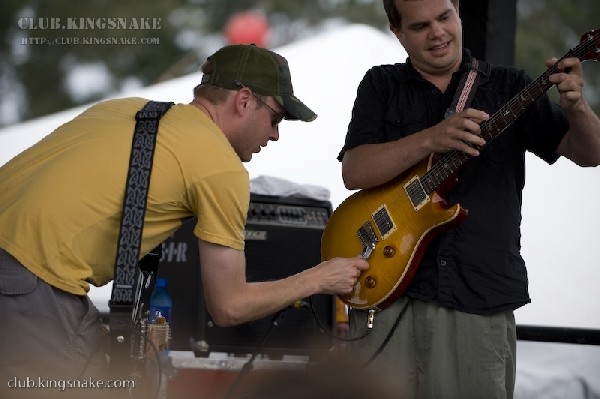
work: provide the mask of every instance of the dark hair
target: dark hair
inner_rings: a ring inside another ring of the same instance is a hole
[[[389,21],[390,28],[399,29],[401,28],[401,16],[395,4],[397,0],[383,0],[383,5]],[[451,0],[454,7],[458,9],[458,0]],[[402,1],[416,1],[414,0],[399,0]]]

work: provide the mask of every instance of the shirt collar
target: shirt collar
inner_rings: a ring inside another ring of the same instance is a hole
[[[405,72],[400,76],[400,80],[404,83],[408,82],[409,80],[413,80],[420,81],[424,80],[420,74],[414,67],[409,57],[406,60],[406,67]],[[461,66],[460,64],[459,70],[454,73],[462,74],[463,72],[471,67],[471,63],[473,58],[470,51],[463,47]]]

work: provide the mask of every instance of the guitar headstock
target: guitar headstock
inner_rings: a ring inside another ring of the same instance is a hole
[[[576,48],[580,50],[576,54],[581,61],[590,60],[600,61],[600,29],[596,29],[588,32],[583,35],[582,36],[579,44]]]

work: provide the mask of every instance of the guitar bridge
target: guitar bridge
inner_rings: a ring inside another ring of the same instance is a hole
[[[363,250],[360,255],[360,257],[367,260],[375,248],[375,244],[379,241],[372,226],[370,222],[365,222],[357,232],[357,235],[363,245]]]
[[[371,243],[369,246],[365,246],[359,256],[363,259],[365,260],[368,259],[373,252],[375,248],[375,243]]]
[[[424,189],[418,176],[415,176],[405,184],[404,188],[409,199],[415,211],[417,211],[425,205],[429,201],[429,197]]]

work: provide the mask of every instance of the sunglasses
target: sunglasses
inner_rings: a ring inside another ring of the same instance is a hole
[[[253,92],[252,93],[252,94],[257,100],[258,101],[269,109],[272,113],[271,123],[272,127],[276,127],[285,117],[285,113],[276,111],[261,98]],[[234,82],[238,87],[242,88],[247,87],[238,80],[235,80]]]

